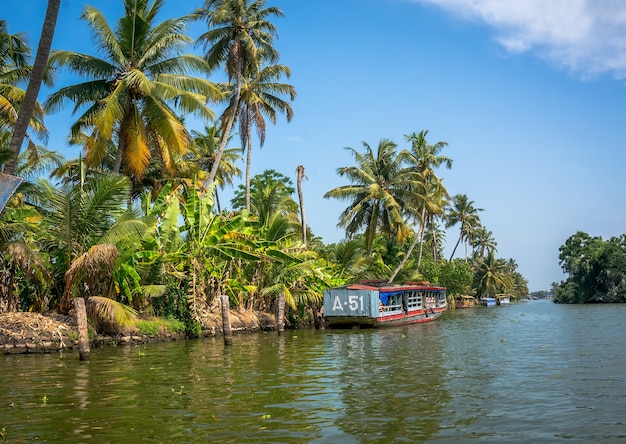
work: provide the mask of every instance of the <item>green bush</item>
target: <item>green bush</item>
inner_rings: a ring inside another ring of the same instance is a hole
[[[153,337],[169,333],[181,333],[185,332],[185,324],[181,321],[171,318],[164,319],[160,318],[149,320],[138,320],[135,325],[141,334]]]

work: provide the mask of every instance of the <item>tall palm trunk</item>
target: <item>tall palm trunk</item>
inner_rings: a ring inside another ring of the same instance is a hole
[[[235,101],[233,111],[228,118],[226,126],[222,131],[220,145],[215,157],[215,159],[208,177],[207,181],[210,185],[215,181],[222,157],[229,139],[232,128],[236,119],[240,101],[241,93],[240,76],[238,73],[237,78]]]
[[[427,222],[426,219],[426,208],[424,207],[422,211],[421,220],[422,218],[422,223],[420,228],[419,239],[420,244],[418,256],[418,260],[416,270],[416,272],[419,272],[421,265],[421,261],[423,253],[423,244],[424,234]]]
[[[301,165],[297,165],[297,189],[299,201],[301,217],[302,235],[302,241],[306,248],[307,245],[306,220],[305,213],[304,200],[302,190],[302,180],[305,176],[304,171],[304,167]]]
[[[456,244],[451,254],[449,261],[451,261],[463,237],[462,232],[458,239]]]
[[[433,261],[436,265],[438,261],[437,240],[437,234],[436,230],[432,229],[434,224],[433,220],[431,220],[432,237],[433,251]]]
[[[420,243],[420,247],[417,268],[418,273],[421,261],[422,249],[423,241],[425,210],[425,206],[422,211],[422,220],[419,231],[415,236],[407,252],[400,263],[396,268],[393,273],[391,277],[389,278],[388,283],[392,283],[398,273],[402,270],[409,258],[412,253],[418,242]]]
[[[4,172],[7,174],[13,174],[15,170],[18,158],[26,133],[27,128],[33,113],[34,109],[46,69],[49,55],[54,34],[61,0],[48,0],[48,4],[36,55],[31,75],[25,95],[14,128],[10,144],[11,159],[4,165]]]
[[[246,193],[245,197],[246,201],[246,210],[250,213],[251,205],[251,173],[252,151],[252,138],[250,132],[251,128],[250,121],[248,118],[248,123],[246,131],[246,135],[245,139],[246,143],[243,148],[246,149],[247,144],[246,169]]]

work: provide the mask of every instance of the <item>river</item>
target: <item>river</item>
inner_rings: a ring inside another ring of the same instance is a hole
[[[10,443],[35,442],[117,443],[138,442],[169,443],[323,443],[514,442],[527,443],[558,442],[605,443],[626,440],[626,305],[561,306],[547,301],[533,301],[501,307],[482,307],[447,312],[435,322],[380,330],[317,331],[305,330],[235,335],[232,347],[225,347],[221,338],[193,340],[159,344],[92,349],[89,362],[79,362],[78,353],[0,356],[0,439]]]

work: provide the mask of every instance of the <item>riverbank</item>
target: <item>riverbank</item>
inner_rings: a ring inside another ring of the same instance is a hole
[[[78,349],[78,332],[75,317],[52,313],[34,313],[20,312],[18,313],[0,313],[0,354],[49,353]],[[182,340],[186,339],[185,333],[161,329],[150,334],[142,334],[138,328],[132,328],[113,334],[106,335],[96,334],[90,331],[90,345],[95,348],[104,346],[145,344],[150,343]],[[235,333],[264,331],[276,329],[276,319],[272,314],[260,312],[248,312],[230,311],[231,329]],[[202,323],[201,337],[210,337],[222,335],[222,319],[220,314],[206,314]]]

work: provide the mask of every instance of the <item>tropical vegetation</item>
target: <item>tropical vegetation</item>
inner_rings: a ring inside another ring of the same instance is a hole
[[[568,277],[559,284],[553,284],[553,301],[559,303],[577,303],[626,302],[626,234],[605,240],[598,236],[591,236],[585,232],[579,231],[568,238],[559,249],[559,260],[561,268]]]
[[[0,220],[0,311],[70,311],[73,297],[84,297],[93,326],[107,332],[134,323],[143,331],[157,331],[161,324],[137,323],[137,319],[159,317],[196,336],[224,294],[238,310],[274,310],[280,295],[286,302],[289,320],[295,325],[310,322],[321,305],[323,289],[359,279],[424,280],[447,287],[451,297],[462,294],[489,295],[506,292],[522,298],[529,290],[513,259],[496,258],[496,239],[480,220],[480,210],[466,194],[449,195],[438,169],[452,167],[452,159],[442,154],[447,142],[428,143],[428,130],[407,134],[405,148],[384,137],[375,146],[363,141],[362,149],[347,148],[355,162],[336,171],[348,183],[327,191],[324,197],[348,202],[337,224],[346,231],[346,239],[327,245],[306,224],[303,193],[304,165],[297,166],[295,187],[290,176],[272,168],[252,177],[251,168],[254,135],[260,149],[266,142],[266,125],[284,115],[289,122],[294,114],[295,87],[285,82],[291,70],[281,63],[273,43],[278,31],[271,19],[283,17],[282,11],[263,0],[208,0],[184,17],[160,19],[164,0],[122,0],[124,13],[115,21],[88,5],[81,16],[92,29],[94,54],[55,49],[49,54],[46,80],[52,82],[59,72],[72,74],[75,82],[58,88],[30,113],[24,148],[12,169],[10,144],[31,72],[29,47],[21,34],[9,34],[7,24],[0,21],[0,158],[5,172],[18,174],[26,180],[6,206]],[[35,142],[46,140],[45,115],[71,105],[74,117],[68,140],[80,149],[80,157],[68,160]],[[446,228],[460,227],[451,258],[442,257]],[[189,22],[201,20],[207,28],[196,40],[187,34]],[[231,202],[221,202],[219,191],[236,185]],[[464,259],[453,257],[461,242],[465,249]],[[201,120],[202,131],[191,127],[188,122]],[[236,130],[240,147],[232,146]],[[203,55],[192,52],[201,46]]]

